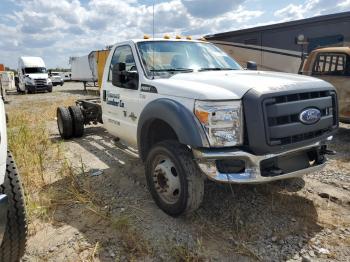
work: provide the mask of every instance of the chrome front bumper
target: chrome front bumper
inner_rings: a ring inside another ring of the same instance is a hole
[[[322,169],[325,165],[325,163],[320,164],[292,172],[274,176],[262,176],[261,172],[260,165],[263,160],[269,159],[280,156],[284,156],[301,151],[316,148],[321,148],[319,147],[325,143],[319,142],[310,145],[276,154],[256,155],[240,150],[235,151],[222,149],[220,151],[208,149],[193,149],[193,153],[196,161],[201,170],[209,179],[217,182],[228,183],[253,184],[261,183],[297,177]],[[245,163],[245,171],[238,173],[222,173],[217,169],[216,160],[223,160],[225,159],[232,159],[243,160]],[[332,140],[331,136],[326,140]]]

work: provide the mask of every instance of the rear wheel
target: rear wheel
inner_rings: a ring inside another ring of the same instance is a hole
[[[69,106],[69,110],[72,118],[73,126],[73,136],[76,137],[82,137],[84,133],[84,117],[81,108],[78,106]]]
[[[68,108],[62,107],[58,107],[57,110],[57,121],[59,132],[62,138],[64,139],[68,139],[72,137],[73,133],[73,123],[71,115]]]
[[[12,156],[10,152],[8,152],[6,171],[6,174],[4,182],[0,189],[1,193],[6,194],[8,198],[8,206],[6,230],[1,244],[0,251],[0,261],[4,261],[15,262],[20,260],[24,253],[26,243],[27,231],[27,224],[26,220],[24,196],[23,189],[20,180],[18,172]]]
[[[145,166],[147,183],[152,196],[156,203],[163,211],[172,216],[176,216],[196,210],[200,205],[203,199],[204,191],[204,180],[199,169],[194,161],[190,150],[185,146],[175,141],[165,141],[157,144],[153,147],[147,157],[146,164]]]

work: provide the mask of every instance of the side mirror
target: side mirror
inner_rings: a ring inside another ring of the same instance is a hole
[[[247,70],[257,70],[257,66],[256,62],[252,61],[248,61],[247,64],[247,68],[246,66]]]
[[[126,68],[126,64],[124,63],[115,63],[117,64],[113,65],[112,72],[112,84],[115,86],[121,87],[123,83],[127,82],[126,81],[126,75],[125,77]]]
[[[125,88],[134,89],[134,90],[138,89],[139,76],[137,71],[126,71],[126,64],[124,63],[118,63],[113,66],[112,71],[112,84],[115,86]]]

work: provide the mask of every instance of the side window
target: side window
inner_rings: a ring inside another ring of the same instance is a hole
[[[135,71],[137,70],[132,51],[130,46],[124,45],[126,46],[121,46],[116,48],[112,58],[111,61],[108,78],[108,81],[112,81],[112,70],[113,66],[117,63],[125,63],[126,65],[126,71]]]
[[[313,74],[316,75],[334,75],[338,76],[346,74],[345,73],[346,65],[347,61],[346,60],[346,56],[342,54],[319,54],[315,62],[313,69]]]

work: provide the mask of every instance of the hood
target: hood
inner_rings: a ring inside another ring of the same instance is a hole
[[[62,79],[61,76],[55,75],[54,75],[50,77],[51,79],[60,80]]]
[[[33,74],[25,74],[27,75],[32,79],[46,79],[48,78],[48,74],[46,73],[37,73]]]
[[[294,89],[293,90],[326,87],[332,87],[332,85],[320,79],[294,74],[276,72],[262,71],[234,70],[236,71],[215,71],[184,73],[180,73],[166,79],[158,79],[152,80],[152,84],[156,86],[158,93],[165,95],[207,100],[237,99],[241,99],[246,92],[252,89],[259,93],[268,93]]]

